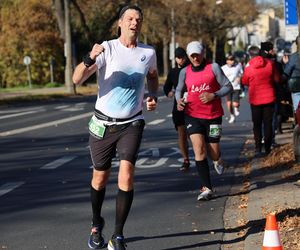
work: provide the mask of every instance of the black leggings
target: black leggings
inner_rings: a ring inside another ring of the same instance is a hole
[[[268,103],[270,104],[258,105],[251,105],[252,118],[253,126],[253,130],[255,143],[255,147],[257,151],[261,151],[262,147],[262,138],[264,135],[265,151],[269,152],[271,147],[272,141],[272,124],[274,109],[274,103]],[[262,135],[262,131],[263,129],[263,133]]]

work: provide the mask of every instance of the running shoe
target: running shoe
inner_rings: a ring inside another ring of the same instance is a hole
[[[228,122],[229,123],[234,123],[235,121],[235,116],[231,114],[229,119]]]
[[[90,249],[102,249],[104,247],[105,243],[105,241],[102,235],[102,230],[104,226],[104,222],[103,221],[103,225],[99,226],[93,226],[91,230],[91,233],[88,241],[88,245]]]
[[[113,236],[110,240],[108,244],[108,250],[126,250],[126,246],[124,238],[124,236]]]
[[[236,107],[234,107],[234,114],[235,116],[239,116],[240,114],[239,109]]]
[[[190,166],[190,162],[188,161],[184,161],[182,165],[179,170],[183,172],[184,172],[188,171]]]
[[[200,193],[197,198],[198,201],[203,200],[209,200],[212,196],[212,192],[213,194],[212,190],[206,187],[202,187],[200,190]]]
[[[216,171],[219,175],[223,174],[224,170],[224,167],[221,159],[217,160],[219,161],[213,161],[213,165]]]

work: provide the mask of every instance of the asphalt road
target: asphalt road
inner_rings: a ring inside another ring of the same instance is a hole
[[[26,104],[22,104],[0,107],[0,249],[23,250],[49,249],[58,250],[77,250],[87,249],[87,240],[90,228],[91,212],[89,197],[89,185],[91,174],[91,162],[88,149],[88,122],[93,110],[95,96]],[[224,229],[223,222],[224,205],[233,179],[233,168],[241,160],[239,155],[245,141],[251,132],[250,116],[248,104],[242,99],[241,114],[236,123],[228,124],[224,117],[223,125],[222,154],[229,167],[223,175],[219,177],[212,168],[212,178],[216,193],[214,199],[208,202],[200,202],[196,200],[199,187],[198,179],[194,165],[188,173],[181,173],[178,169],[182,162],[177,146],[177,137],[171,119],[172,100],[160,96],[158,109],[154,112],[145,111],[146,127],[136,169],[134,202],[125,227],[128,249],[136,250],[197,249],[220,249],[220,244],[227,244],[222,241]],[[113,232],[117,173],[117,160],[115,160],[111,177],[107,189],[103,212],[106,222],[104,233],[107,241]]]

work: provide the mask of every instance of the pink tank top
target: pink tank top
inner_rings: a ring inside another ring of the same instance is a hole
[[[192,117],[204,119],[213,119],[221,116],[224,114],[221,102],[221,98],[214,99],[210,102],[205,104],[199,99],[199,95],[204,92],[213,93],[220,89],[220,86],[216,80],[215,76],[212,69],[212,64],[207,64],[203,70],[198,72],[193,72],[191,65],[187,66],[186,73],[185,83],[188,91],[187,103],[185,107],[185,113]]]

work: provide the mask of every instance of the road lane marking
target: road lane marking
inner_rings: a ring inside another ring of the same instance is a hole
[[[39,112],[44,111],[41,109],[39,110],[31,111],[20,113],[11,114],[3,116],[0,117],[0,119],[12,118],[13,117],[21,116],[25,115]]]
[[[69,111],[71,112],[84,110],[84,106],[88,103],[84,102],[80,102],[82,103],[78,103],[72,106],[67,107],[61,110],[64,111]]]
[[[138,155],[141,156],[145,156],[149,155],[147,156],[159,157],[160,153],[159,152],[159,148],[150,148],[139,152]]]
[[[168,158],[163,157],[159,159],[159,160],[152,164],[142,165],[148,160],[150,159],[148,158],[143,158],[139,159],[136,163],[136,167],[139,168],[144,168],[142,169],[150,168],[154,168],[162,166],[167,162]]]
[[[1,109],[0,114],[6,114],[17,113],[30,111],[41,110],[45,110],[44,108],[38,107],[34,107],[32,108],[24,108],[14,109],[2,110]]]
[[[87,113],[62,119],[37,125],[23,128],[6,131],[0,133],[0,137],[2,137],[19,134],[21,133],[30,131],[47,127],[54,126],[60,124],[66,123],[71,121],[78,120],[83,118],[90,117],[94,114],[94,112],[91,112]]]
[[[58,106],[53,109],[57,110],[64,109],[69,107],[71,105],[60,105],[62,106]]]
[[[61,158],[47,164],[40,168],[41,169],[47,169],[47,170],[51,169],[55,169],[68,162],[72,160],[78,156],[65,156]]]
[[[2,196],[11,191],[17,188],[25,183],[26,182],[9,182],[11,183],[2,184],[4,185],[0,186],[0,196]]]
[[[158,120],[154,120],[146,124],[149,125],[156,125],[164,122],[166,119],[156,119]]]

